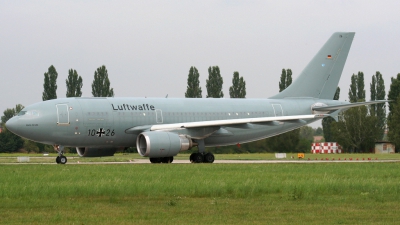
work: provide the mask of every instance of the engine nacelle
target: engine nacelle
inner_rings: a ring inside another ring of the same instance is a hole
[[[113,156],[115,153],[119,148],[109,148],[91,147],[76,147],[77,152],[79,156],[84,157],[96,157],[109,156]]]
[[[149,132],[144,132],[138,135],[136,142],[137,150],[141,156],[154,158],[175,156],[177,154],[181,151],[189,150],[193,145],[193,141],[188,137],[184,135],[179,135],[171,132],[153,131]]]

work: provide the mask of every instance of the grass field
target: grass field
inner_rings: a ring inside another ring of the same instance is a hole
[[[345,160],[343,159],[349,160],[351,157],[354,162],[357,158],[360,160],[365,159],[366,161],[369,157],[372,160],[378,159],[379,160],[394,160],[392,159],[400,160],[400,154],[305,154],[305,160],[319,160],[323,159],[325,162],[328,157],[328,160]],[[148,159],[143,157],[136,153],[132,153],[126,154],[119,153],[111,157],[104,157],[84,158],[80,157],[76,154],[65,154],[68,158],[68,162],[112,162],[126,162],[133,161],[136,159]],[[30,156],[30,163],[55,163],[55,158],[58,154],[53,153],[48,156],[43,156],[43,154],[12,154],[0,153],[0,163],[14,163],[18,162],[17,159],[18,156]],[[271,153],[251,153],[247,154],[215,154],[216,160],[275,160],[275,154]],[[179,154],[173,159],[189,160],[189,154]],[[297,160],[297,153],[288,153],[285,160],[293,158],[293,160]]]
[[[0,165],[0,224],[149,224],[375,224],[397,224],[399,219],[400,182],[399,163],[372,163],[298,164],[136,164],[104,165],[48,165],[34,164]]]

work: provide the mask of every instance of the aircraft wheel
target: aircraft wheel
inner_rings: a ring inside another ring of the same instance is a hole
[[[194,162],[197,163],[202,163],[204,161],[204,157],[203,154],[199,153],[195,153],[197,154],[194,156]]]
[[[60,156],[57,156],[56,159],[56,163],[58,164],[62,163],[60,161]]]
[[[66,164],[67,162],[67,157],[63,156],[61,156],[60,159],[60,163],[62,164]]]
[[[199,153],[192,153],[190,156],[190,161],[191,163],[195,163],[195,155]]]
[[[213,163],[215,159],[214,155],[213,154],[209,152],[210,153],[205,154],[204,157],[204,162],[207,163]]]
[[[173,159],[173,157],[165,157],[161,158],[162,163],[172,163]]]
[[[161,158],[150,158],[150,162],[153,163],[161,163],[162,159],[161,161]]]

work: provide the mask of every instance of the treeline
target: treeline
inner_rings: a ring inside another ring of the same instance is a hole
[[[208,78],[206,81],[206,85],[207,93],[206,98],[223,98],[224,96],[222,89],[223,83],[223,79],[221,75],[220,70],[218,66],[210,66],[208,69]],[[190,67],[187,82],[187,90],[185,94],[185,98],[202,98],[202,90],[200,86],[199,76],[200,75],[196,67]],[[239,72],[233,72],[232,85],[229,89],[230,98],[246,98],[246,83],[243,78],[244,77],[239,77]]]
[[[370,94],[369,101],[380,100],[391,100],[389,103],[389,113],[387,114],[387,108],[385,103],[378,104],[353,108],[343,112],[339,113],[337,122],[330,118],[325,118],[323,121],[324,136],[326,141],[336,141],[341,144],[345,151],[350,152],[373,152],[374,146],[376,141],[390,141],[395,143],[397,150],[400,145],[400,127],[398,121],[400,121],[400,110],[396,110],[399,106],[398,98],[400,93],[400,72],[396,77],[392,77],[389,92],[386,96],[385,83],[380,72],[378,70],[372,77],[370,85]],[[367,98],[365,90],[364,77],[363,71],[357,74],[353,74],[351,78],[351,83],[349,89],[348,96],[349,102],[365,102]]]
[[[387,140],[394,142],[400,148],[400,94],[400,73],[391,78],[390,91],[386,97],[385,84],[381,74],[378,70],[372,77],[370,85],[370,100],[390,100],[388,115],[386,111],[386,103],[357,107],[339,113],[333,118],[329,117],[322,120],[322,128],[314,129],[307,126],[273,137],[255,142],[232,146],[208,148],[209,151],[216,153],[274,152],[309,152],[314,135],[324,135],[324,141],[339,142],[347,152],[368,152],[372,150],[376,141]],[[46,152],[53,151],[52,147],[23,139],[9,132],[4,125],[6,121],[23,109],[23,105],[17,104],[15,108],[6,109],[1,119],[3,131],[0,135],[0,152],[13,152],[23,149],[27,152]],[[92,96],[97,97],[114,97],[114,91],[110,84],[106,67],[103,65],[95,70],[92,85]],[[224,94],[222,90],[223,80],[219,66],[209,66],[208,71],[208,76],[206,80],[207,98],[223,98]],[[348,95],[348,102],[366,102],[366,96],[363,71],[352,75]],[[50,66],[44,76],[43,93],[42,97],[43,101],[57,98],[57,80],[58,74],[54,66]],[[200,75],[196,67],[191,67],[189,71],[185,98],[202,98],[202,92],[199,79]],[[76,70],[70,69],[66,81],[67,92],[65,97],[80,97],[82,93],[83,80]],[[239,71],[233,71],[232,84],[229,89],[230,98],[246,98],[246,83],[243,77],[239,76]],[[292,69],[282,69],[279,84],[279,91],[286,89],[292,82]],[[333,99],[338,100],[341,91],[338,86]],[[71,152],[76,151],[71,148]]]

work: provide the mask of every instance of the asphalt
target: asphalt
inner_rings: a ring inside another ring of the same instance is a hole
[[[283,164],[287,163],[298,164],[333,163],[396,163],[400,162],[400,160],[309,160],[303,159],[305,160],[300,160],[294,159],[296,160],[215,160],[214,163],[219,164]],[[68,165],[73,164],[71,165],[78,164],[150,164],[150,161],[147,159],[135,159],[128,162],[71,162],[67,162]],[[29,163],[0,163],[1,164],[21,165],[26,164],[24,165],[45,164],[51,164],[58,165],[55,163],[33,163],[27,162]],[[187,164],[192,163],[188,160],[174,160],[172,164]]]

